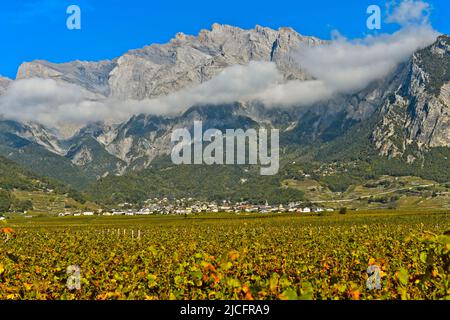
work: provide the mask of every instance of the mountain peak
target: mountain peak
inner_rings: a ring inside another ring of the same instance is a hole
[[[449,54],[450,50],[450,37],[447,35],[442,35],[438,37],[435,43],[431,45],[431,50],[432,50],[434,54],[439,54],[437,55],[444,56],[445,54]]]
[[[111,61],[88,62],[79,60],[63,63],[56,63],[40,60],[23,63],[18,70],[17,79],[38,78],[51,79],[76,85],[97,95],[125,100],[129,99],[138,100],[163,96],[182,89],[203,83],[211,79],[229,66],[247,64],[251,61],[261,61],[274,62],[286,79],[304,80],[306,76],[299,66],[293,64],[289,55],[303,46],[312,46],[324,43],[317,38],[301,36],[293,28],[283,27],[276,30],[258,25],[253,29],[245,29],[225,24],[214,23],[209,30],[201,30],[198,35],[187,35],[181,32],[177,33],[173,39],[164,44],[152,44],[139,49],[131,50],[120,57]]]
[[[217,31],[223,29],[224,25],[217,23],[213,23],[211,27],[212,32],[213,31]]]
[[[302,36],[290,28],[280,28],[278,31],[257,25],[254,29],[247,30],[230,25],[214,23],[210,30],[202,29],[197,36],[177,33],[172,40],[164,44],[152,44],[140,49],[131,50],[117,60],[117,66],[110,72],[108,83],[113,97],[120,99],[126,99],[141,100],[166,95],[184,88],[194,86],[210,80],[224,69],[230,66],[247,64],[251,61],[271,61],[275,63],[286,79],[305,79],[305,74],[298,66],[292,65],[289,55],[300,47],[321,44],[321,41],[312,37],[306,37]]]

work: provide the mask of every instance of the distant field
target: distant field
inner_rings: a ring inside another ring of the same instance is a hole
[[[433,181],[410,176],[398,177],[386,176],[382,176],[375,180],[369,180],[362,184],[350,186],[345,192],[333,192],[324,185],[312,179],[296,180],[291,179],[283,181],[285,186],[304,192],[305,198],[314,203],[333,208],[338,208],[344,206],[355,209],[374,209],[378,210],[389,209],[413,210],[420,208],[424,210],[440,208],[450,210],[450,191],[444,184],[440,184]]]
[[[134,217],[82,217],[11,219],[7,224],[16,231],[16,238],[0,245],[0,299],[416,299],[450,299],[449,279],[450,213],[442,210],[414,211],[386,211],[350,212],[346,215],[332,214],[306,216],[289,214],[253,215],[212,214],[188,217],[166,216]],[[66,272],[67,266],[79,266],[81,273],[81,290],[69,290],[66,285],[69,276]],[[368,278],[367,269],[371,264],[379,267],[381,289],[368,290],[366,283]]]
[[[68,210],[72,211],[77,210],[95,211],[100,207],[90,202],[82,204],[66,196],[53,193],[49,193],[41,191],[35,191],[13,190],[13,196],[19,200],[23,201],[26,200],[30,200],[33,205],[33,209],[28,212],[27,211],[27,215],[36,216],[54,216],[61,212]]]

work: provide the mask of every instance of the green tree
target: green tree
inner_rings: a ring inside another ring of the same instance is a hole
[[[0,213],[9,211],[11,204],[11,198],[10,193],[4,190],[0,190]]]
[[[23,212],[28,211],[33,209],[33,205],[32,201],[28,199],[29,200],[21,200],[13,202],[13,206],[15,211]]]

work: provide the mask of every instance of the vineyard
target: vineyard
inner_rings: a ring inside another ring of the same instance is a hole
[[[29,221],[11,220],[8,224],[15,236],[0,244],[0,299],[230,299],[353,299],[450,299],[450,258],[450,214],[432,212],[425,214],[351,213],[346,215],[314,216],[285,215],[263,216],[226,216],[182,217],[45,219]],[[369,275],[366,269],[375,265],[380,279],[378,288],[367,288]],[[74,271],[79,271],[79,289],[68,286]]]

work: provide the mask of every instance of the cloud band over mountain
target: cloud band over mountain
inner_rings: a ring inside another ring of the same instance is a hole
[[[4,95],[0,96],[0,112],[4,117],[25,121],[36,121],[49,126],[61,125],[67,122],[83,125],[90,122],[107,120],[113,122],[123,121],[135,114],[141,113],[163,115],[173,115],[184,111],[193,105],[206,104],[220,104],[241,101],[257,100],[269,107],[278,107],[307,106],[332,97],[337,94],[348,94],[363,89],[372,82],[388,75],[400,63],[407,60],[415,51],[431,44],[439,34],[429,23],[428,17],[430,9],[429,5],[422,1],[406,0],[392,8],[385,22],[398,23],[403,28],[392,34],[369,35],[363,39],[349,40],[337,35],[334,40],[319,46],[302,48],[292,58],[308,74],[316,80],[295,80],[285,81],[282,74],[273,62],[253,61],[247,64],[228,67],[210,80],[198,85],[180,90],[158,98],[139,100],[122,100],[101,97],[75,85],[57,82],[51,79],[41,79],[37,78],[18,80],[12,83]]]

